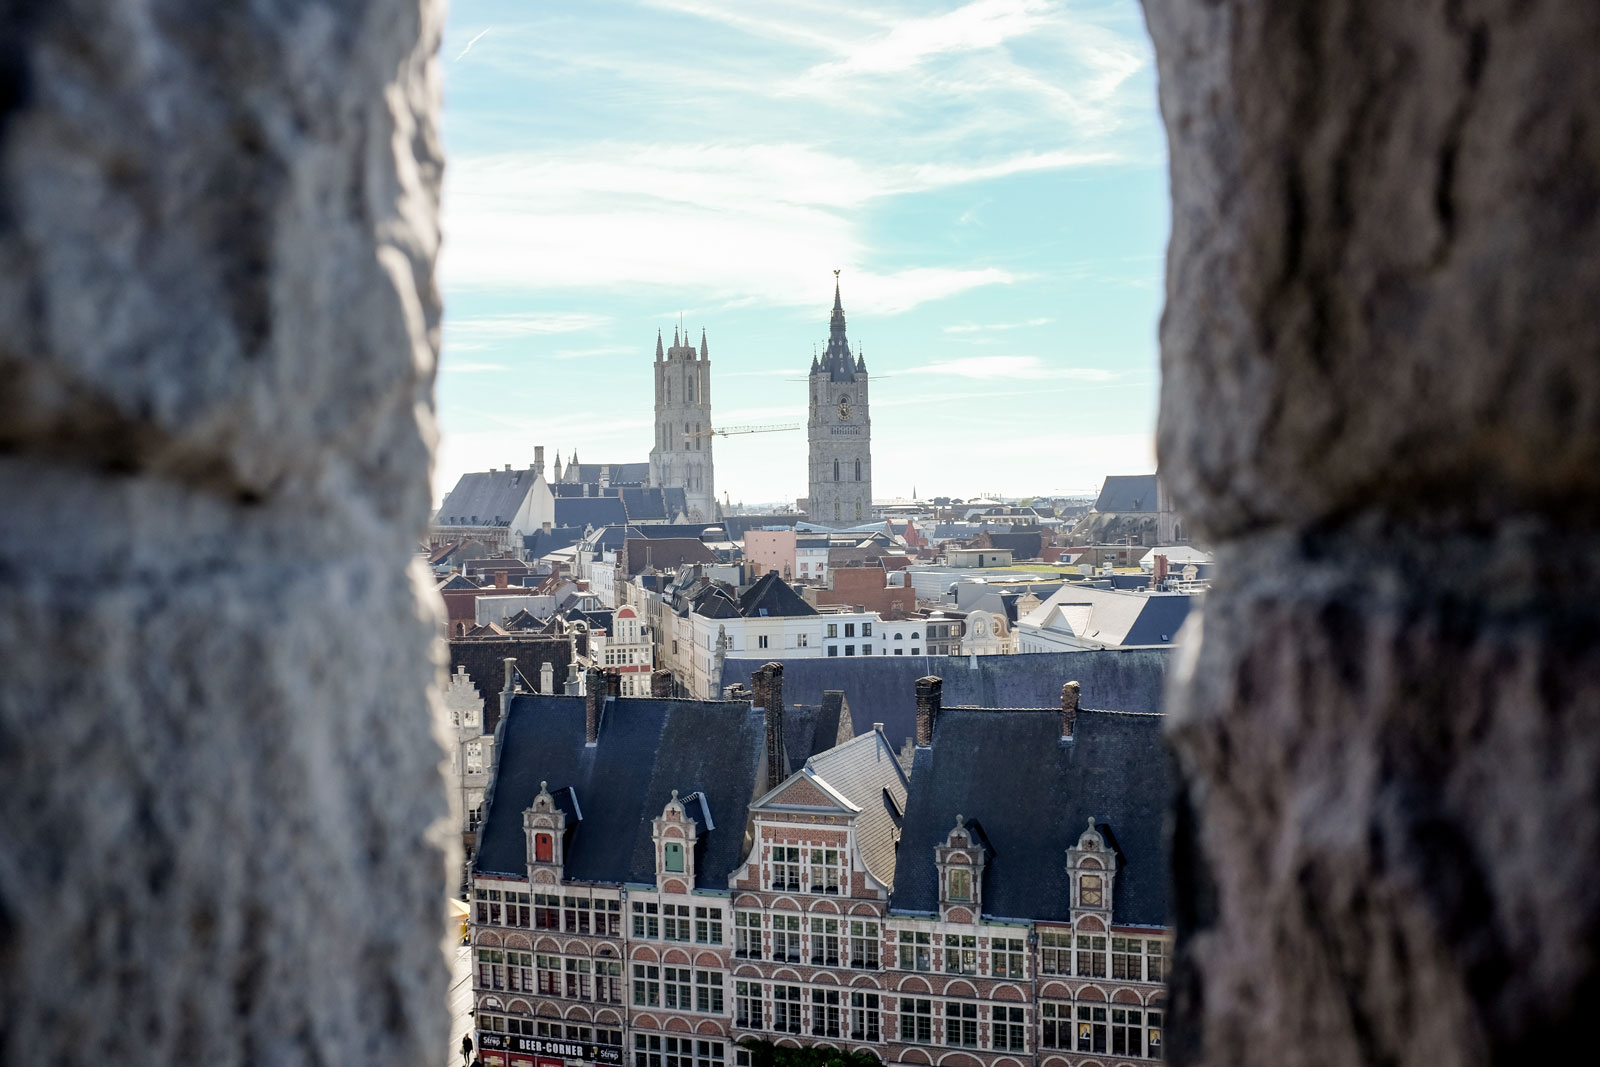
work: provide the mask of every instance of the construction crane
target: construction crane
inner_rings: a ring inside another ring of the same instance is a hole
[[[802,424],[784,424],[780,425],[746,426],[736,426],[720,428],[712,428],[683,434],[684,440],[716,436],[725,436],[757,433],[776,432],[798,430],[802,428]]]

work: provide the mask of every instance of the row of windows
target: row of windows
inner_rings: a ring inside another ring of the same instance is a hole
[[[857,645],[852,644],[844,646],[844,654],[847,656],[855,656]],[[827,646],[827,656],[837,656],[839,653],[839,646],[831,644]],[[861,655],[865,656],[869,656],[873,654],[873,647],[870,645],[861,645]],[[917,654],[917,650],[913,648],[913,654]],[[900,650],[896,650],[897,655]]]
[[[842,887],[848,887],[848,871],[844,865],[847,858],[839,849],[803,848],[791,846],[773,846],[766,869],[769,887],[775,891],[788,891],[827,895],[840,895]]]
[[[841,481],[841,465],[839,459],[833,460],[833,480],[836,482]],[[858,482],[862,480],[862,463],[860,459],[854,460],[854,480]]]
[[[621,936],[621,901],[549,894],[534,894],[478,888],[475,893],[475,919],[479,925],[492,925],[617,937]],[[549,835],[538,835],[540,840],[540,858],[547,863],[551,857],[546,850]]]
[[[720,1041],[646,1033],[634,1034],[634,1067],[724,1067],[725,1059],[724,1043]]]
[[[635,901],[632,904],[632,937],[637,940],[662,940],[717,945],[724,944],[722,909],[715,907],[681,905]],[[669,871],[674,854],[669,850],[676,844],[677,871],[682,871],[682,845],[669,841],[666,857]]]
[[[1160,1059],[1163,1053],[1163,1010],[1098,1003],[1076,1004],[1044,1002],[1039,1005],[1041,1024],[1040,1046],[1044,1048]]]
[[[840,636],[840,623],[827,623],[825,635],[828,638],[836,638]],[[847,638],[856,636],[857,623],[843,623],[843,636]],[[859,624],[862,637],[873,637],[873,622],[863,622]]]
[[[661,966],[654,964],[635,963],[632,967],[632,1004],[636,1007],[657,1007],[680,1011],[719,1014],[724,1013],[723,972],[715,970],[703,970],[682,966]]]
[[[869,991],[846,991],[833,987],[807,987],[785,984],[772,984],[764,997],[762,982],[737,981],[735,985],[735,1025],[742,1028],[796,1034],[808,1032],[817,1037],[848,1037],[860,1041],[881,1041],[880,994]],[[810,1023],[805,1022],[805,1006],[810,1006]]]
[[[648,653],[629,650],[607,648],[603,658],[605,666],[615,666],[648,664],[650,660]]]
[[[476,1016],[478,1030],[584,1043],[593,1041],[602,1044],[617,1046],[622,1045],[622,1031],[604,1028],[597,1028],[555,1020],[478,1012]]]
[[[476,952],[479,988],[540,995],[612,1004],[622,1004],[622,963],[616,960],[594,959],[481,947]]]
[[[1077,934],[1065,931],[1047,931],[1040,934],[1040,974],[1071,975],[1132,981],[1160,982],[1165,980],[1165,946],[1162,940]]]
[[[808,963],[814,966],[840,966],[846,963],[853,968],[876,969],[880,966],[879,947],[879,924],[871,921],[816,917],[810,917],[802,931],[802,917],[795,914],[775,914],[771,916],[771,952],[764,952],[761,913],[740,911],[735,913],[735,957],[745,959],[769,959],[774,962]]]

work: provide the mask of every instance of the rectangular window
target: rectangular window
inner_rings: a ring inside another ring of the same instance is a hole
[[[1041,1047],[1070,1050],[1072,1046],[1072,1013],[1070,1005],[1042,1002],[1039,1006],[1041,1025]]]
[[[771,888],[776,891],[801,891],[801,850],[797,847],[775,846],[771,848],[772,870],[772,881]]]
[[[838,624],[830,623],[826,625],[825,636],[828,638],[836,638],[839,636],[838,631]]]
[[[976,937],[972,935],[952,935],[945,935],[945,973],[973,975],[977,973]]]
[[[991,1047],[998,1051],[1025,1052],[1025,1036],[1024,1009],[1020,1007],[996,1006],[992,1008],[991,1033]]]
[[[1143,969],[1142,965],[1143,947],[1142,939],[1134,938],[1111,937],[1111,978],[1128,981],[1142,981]]]
[[[1105,1053],[1107,1048],[1107,1010],[1104,1006],[1081,1005],[1077,1006],[1077,1051],[1082,1052]]]
[[[662,935],[665,940],[688,942],[692,939],[692,927],[690,918],[691,908],[687,905],[662,905]]]
[[[811,965],[816,966],[839,966],[839,921],[835,919],[823,919],[814,917],[810,919],[811,939]]]
[[[850,966],[854,968],[876,969],[880,966],[879,955],[879,927],[877,923],[857,920],[852,920],[849,924],[850,946]]]
[[[1026,978],[1024,967],[1025,953],[1025,943],[1022,939],[994,938],[991,942],[991,973],[993,977],[1021,980]]]
[[[1163,1059],[1163,1045],[1162,1041],[1163,1023],[1163,1011],[1149,1010],[1145,1012],[1146,1020],[1146,1054],[1150,1059]]]
[[[761,1013],[761,986],[759,982],[737,981],[735,985],[735,1026],[748,1029],[763,1029],[763,1021]]]
[[[833,849],[810,849],[809,877],[810,893],[837,895],[840,891],[841,874],[840,867],[840,851]]]
[[[839,649],[837,645],[831,644],[827,646],[827,655],[830,657],[837,657]]]
[[[500,950],[479,948],[477,952],[479,971],[479,989],[504,990],[504,954]]]
[[[801,990],[799,986],[787,985],[774,985],[772,989],[773,1007],[773,1030],[780,1032],[801,1033]]]
[[[616,899],[606,900],[597,899],[592,902],[592,910],[594,914],[595,934],[613,937],[620,937],[622,933],[621,920],[621,901]]]
[[[623,964],[618,960],[608,960],[600,959],[593,962],[594,984],[594,1000],[603,1003],[621,1003],[623,998],[622,987]]]
[[[654,902],[633,901],[632,906],[632,938],[637,939],[656,939],[660,937],[659,905]]]
[[[1064,931],[1041,931],[1039,936],[1041,949],[1040,970],[1042,974],[1071,974],[1071,957],[1072,935]]]
[[[691,969],[687,967],[662,967],[663,998],[662,1007],[684,1011],[692,1010],[692,995],[693,977]]]
[[[698,1039],[695,1042],[695,1050],[694,1067],[724,1067],[724,1042]]]
[[[762,959],[761,916],[759,912],[745,911],[736,911],[734,915],[735,937],[734,955],[739,958],[750,959]]]
[[[859,1041],[870,1041],[875,1042],[881,1040],[880,1001],[878,993],[858,992],[851,992],[851,1039]]]
[[[1104,977],[1106,972],[1106,937],[1097,935],[1078,935],[1076,939],[1077,954],[1075,974],[1079,976]]]
[[[904,1043],[930,1044],[932,1040],[932,1009],[930,1000],[901,997],[899,1001],[900,1011],[899,1040]]]
[[[845,656],[854,656],[856,652],[856,646],[852,644],[845,646]]]
[[[695,911],[695,939],[696,943],[720,945],[723,943],[723,914],[719,908],[696,906]]]
[[[664,842],[663,847],[663,862],[664,870],[669,873],[683,873],[685,869],[684,848],[682,842]]]
[[[817,1036],[836,1037],[840,1036],[840,991],[836,988],[812,988],[812,1035]]]
[[[809,634],[805,633],[800,633],[796,635],[796,647],[808,647],[809,643]]]
[[[548,996],[562,996],[562,960],[559,956],[540,954],[535,957],[537,990],[541,994]]]
[[[481,925],[500,925],[502,921],[501,894],[499,890],[480,889],[476,890],[476,922]]]
[[[913,646],[910,651],[910,655],[920,655],[921,653],[920,647]]]
[[[564,901],[564,912],[565,930],[569,932],[585,934],[591,933],[590,901],[584,898],[566,897]]]
[[[716,971],[695,970],[695,1010],[699,1012],[719,1014],[724,1013],[723,973]]]
[[[1139,1057],[1144,1056],[1144,1026],[1142,1009],[1135,1009],[1114,1006],[1110,1008],[1110,1033],[1112,1054]]]
[[[570,958],[565,960],[565,996],[570,999],[580,999],[587,1000],[591,998],[591,960]]]
[[[526,928],[530,927],[532,922],[531,895],[527,893],[505,892],[505,917],[507,925],[512,926]]]
[[[873,624],[870,622],[864,622],[862,625],[862,636],[867,637],[872,636],[872,628]]]
[[[797,963],[801,962],[801,946],[800,917],[794,913],[789,915],[773,915],[772,920],[773,937],[772,944],[773,951],[772,958],[774,962],[784,962]]]
[[[1164,981],[1164,943],[1159,940],[1151,939],[1146,941],[1145,948],[1145,981],[1158,982]]]
[[[507,984],[508,990],[514,992],[533,992],[534,957],[531,953],[512,951],[506,952]]]
[[[533,895],[534,913],[534,928],[548,930],[560,930],[560,911],[561,899],[559,895],[553,894],[537,894]]]
[[[902,931],[899,935],[899,969],[927,972],[932,970],[931,934],[927,932],[918,932]]]
[[[978,1046],[977,1004],[950,1001],[945,1004],[945,1045],[974,1048]]]
[[[844,623],[844,637],[854,637],[855,635],[856,625],[853,623]]]
[[[873,649],[871,645],[862,645],[862,655],[869,656],[873,654]]]
[[[633,964],[633,1005],[640,1007],[660,1007],[660,972],[657,966],[643,964]]]

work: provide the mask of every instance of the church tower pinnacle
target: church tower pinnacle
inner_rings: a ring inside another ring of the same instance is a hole
[[[663,354],[660,330],[653,369],[655,380],[655,437],[650,454],[650,483],[652,487],[683,489],[689,519],[710,522],[720,516],[714,489],[709,351],[704,329],[698,351],[682,323],[675,325],[673,343]]]
[[[815,355],[808,381],[810,396],[808,427],[808,467],[809,515],[812,521],[827,525],[847,526],[865,522],[871,518],[871,428],[869,402],[869,382],[864,359],[853,356],[848,341],[839,274],[836,270],[835,298],[830,317],[828,346],[819,360]]]

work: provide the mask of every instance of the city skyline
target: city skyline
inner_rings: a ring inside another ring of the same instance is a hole
[[[993,0],[863,13],[830,3],[786,5],[783,16],[724,11],[692,1],[594,4],[582,19],[486,0],[453,5],[443,47],[448,151],[440,280],[446,305],[439,391],[442,440],[433,483],[436,501],[464,471],[531,462],[535,444],[594,462],[638,462],[650,451],[652,412],[650,367],[657,330],[706,331],[713,365],[713,419],[717,426],[804,422],[811,346],[825,341],[836,268],[855,343],[874,374],[874,494],[1092,492],[1103,475],[1153,470],[1157,327],[1167,226],[1166,175],[1148,43],[1136,5]],[[717,448],[717,491],[735,503],[778,502],[805,495],[806,436],[796,431],[726,439]]]

